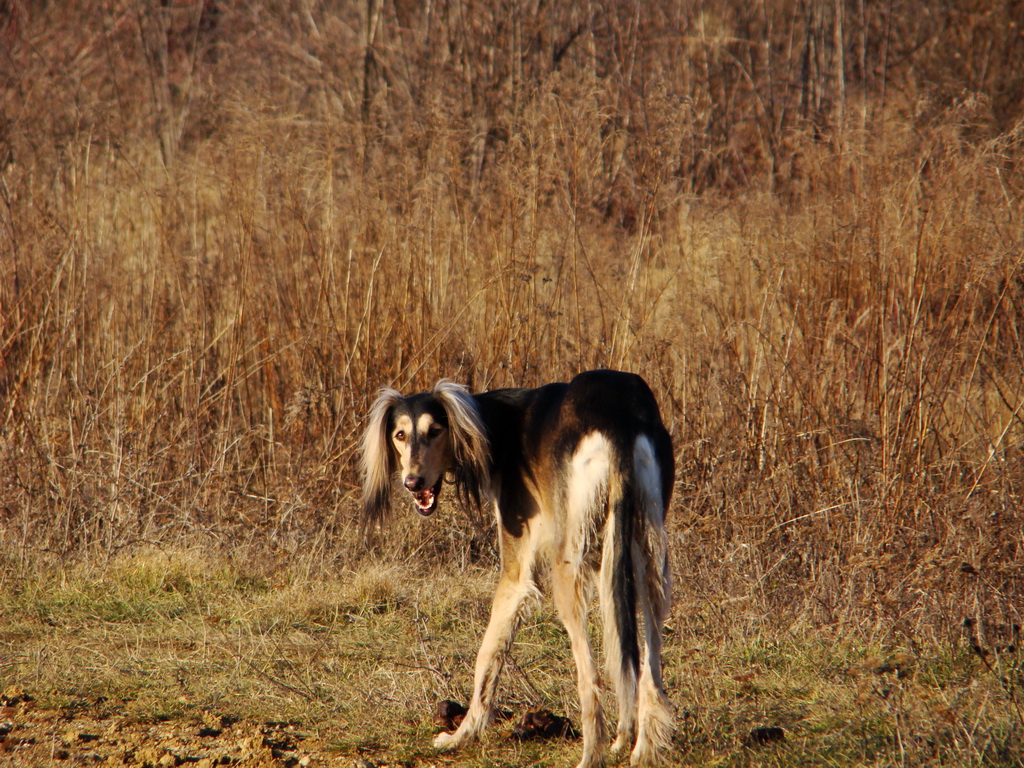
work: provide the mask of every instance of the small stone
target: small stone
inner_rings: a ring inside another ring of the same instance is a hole
[[[147,747],[137,750],[134,754],[134,765],[138,768],[152,768],[156,766],[160,758],[160,753],[155,748]]]

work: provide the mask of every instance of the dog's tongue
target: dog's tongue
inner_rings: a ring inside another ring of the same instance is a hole
[[[420,509],[425,510],[429,510],[432,506],[434,502],[434,494],[432,489],[427,489],[413,495],[415,500]]]

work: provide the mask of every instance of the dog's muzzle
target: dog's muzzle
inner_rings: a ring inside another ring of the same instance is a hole
[[[443,481],[443,474],[432,488],[425,488],[425,477],[409,475],[405,480],[404,485],[411,492],[417,511],[424,516],[430,516],[436,510]]]

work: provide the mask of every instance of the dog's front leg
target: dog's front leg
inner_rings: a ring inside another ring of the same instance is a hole
[[[492,605],[490,619],[476,661],[474,676],[474,691],[468,711],[458,729],[453,733],[442,732],[434,739],[434,747],[445,750],[454,749],[467,741],[477,738],[493,718],[494,694],[500,674],[513,639],[516,626],[527,598],[536,593],[536,588],[530,577],[512,578],[505,574],[500,580]]]

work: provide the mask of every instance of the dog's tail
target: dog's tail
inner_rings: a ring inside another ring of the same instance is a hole
[[[630,471],[619,462],[618,469],[610,472],[608,487],[608,514],[605,525],[599,583],[599,593],[602,612],[606,672],[613,685],[618,702],[619,718],[619,735],[630,738],[635,729],[637,684],[639,673],[636,573],[635,561],[637,554],[634,539],[636,532],[635,495]]]
[[[615,688],[619,706],[619,721],[616,748],[625,747],[636,734],[636,744],[632,757],[633,764],[654,764],[671,745],[674,718],[663,688],[661,672],[661,649],[662,627],[669,609],[670,585],[664,517],[667,501],[664,482],[665,470],[651,441],[642,434],[628,450],[620,450],[616,470],[610,473],[608,488],[608,506],[599,585],[604,623],[606,668]],[[644,652],[641,666],[638,614],[643,616]]]

